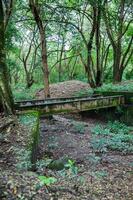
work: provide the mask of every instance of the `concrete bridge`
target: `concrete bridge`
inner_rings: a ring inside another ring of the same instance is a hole
[[[125,104],[125,100],[124,96],[120,95],[112,96],[105,96],[105,97],[97,95],[95,95],[91,97],[80,97],[62,98],[57,98],[41,100],[22,101],[18,102],[15,103],[16,109],[17,110],[22,111],[27,110],[31,110],[38,111],[42,114],[47,115],[58,113],[69,113],[86,111],[98,109],[111,107],[115,107],[120,106]]]

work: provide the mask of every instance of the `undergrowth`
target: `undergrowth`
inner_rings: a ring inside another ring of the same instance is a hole
[[[74,128],[74,129],[76,132],[76,133],[80,134],[84,134],[85,132],[85,125],[84,124],[80,122],[75,122],[75,120],[72,124]]]
[[[95,92],[93,91],[97,92],[114,91],[127,91],[132,92],[133,90],[133,82],[127,83],[126,82],[122,84],[124,85],[119,84],[115,84],[111,83],[107,84],[103,84],[103,86],[95,89],[89,88],[91,89],[82,89],[76,92],[75,92],[73,96],[77,97],[92,96],[92,94]],[[42,84],[34,84],[31,88],[27,89],[24,84],[18,84],[12,88],[13,90],[13,95],[16,101],[17,100],[23,100],[34,99],[35,97],[36,92],[44,87]]]
[[[132,92],[133,90],[133,82],[127,83],[126,82],[122,84],[115,84],[111,83],[107,84],[103,84],[103,86],[95,89],[95,91],[101,92],[105,92],[108,91],[106,92],[113,91],[127,91]]]
[[[93,92],[93,89],[91,88],[89,89],[82,89],[77,92],[74,93],[74,96],[77,97],[81,97],[92,96]]]
[[[26,86],[22,84],[18,84],[14,87],[13,88],[13,95],[16,101],[20,100],[24,100],[35,99],[36,92],[40,89],[42,89],[44,86],[43,85],[35,84],[30,88],[29,89],[25,87]]]
[[[120,151],[123,153],[129,153],[133,152],[133,135],[131,134],[132,128],[127,126],[124,124],[117,121],[113,122],[109,122],[106,126],[99,125],[96,125],[92,130],[93,137],[91,141],[91,146],[94,152],[106,152],[109,150],[113,150]]]
[[[127,83],[128,82],[123,82],[123,84],[114,84],[112,83],[104,84],[100,87],[94,89],[92,88],[88,89],[84,89],[80,90],[73,95],[76,97],[80,97],[91,96],[96,92],[110,92],[117,91],[119,92],[124,91],[133,92],[133,82]]]

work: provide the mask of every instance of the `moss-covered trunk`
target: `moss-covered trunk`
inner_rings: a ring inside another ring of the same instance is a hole
[[[6,63],[6,59],[5,42],[5,35],[4,18],[4,11],[2,1],[0,0],[0,95],[2,106],[5,112],[5,113],[9,114],[13,114],[14,112],[14,107],[12,94],[9,81],[9,72]]]

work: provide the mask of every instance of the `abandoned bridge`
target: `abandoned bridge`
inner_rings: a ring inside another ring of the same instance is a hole
[[[111,107],[115,107],[120,106],[125,104],[125,99],[123,95],[107,96],[93,95],[95,96],[89,97],[80,97],[62,98],[57,98],[38,100],[20,101],[19,101],[15,103],[16,109],[20,111],[31,110],[39,111],[41,114],[45,114],[50,115],[48,114],[62,113],[79,112],[93,110],[98,109]]]

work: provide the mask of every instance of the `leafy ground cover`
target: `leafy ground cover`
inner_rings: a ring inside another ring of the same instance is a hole
[[[84,121],[80,119],[75,121],[65,117],[56,116],[54,120],[50,121],[45,119],[41,121],[41,144],[40,148],[41,152],[40,157],[40,166],[38,163],[38,174],[43,172],[56,178],[57,182],[55,184],[56,189],[54,191],[54,195],[52,192],[52,197],[59,199],[84,199],[121,199],[123,200],[128,199],[132,199],[132,183],[130,182],[132,178],[133,141],[132,128],[125,125],[117,121],[97,124],[97,120],[87,119]],[[67,169],[66,166],[70,166]]]
[[[92,129],[92,133],[96,136],[93,137],[92,143],[92,147],[94,150],[95,151],[102,152],[106,152],[109,150],[114,150],[119,151],[122,153],[133,153],[133,134],[131,134],[131,132],[133,133],[133,128],[129,127],[124,124],[117,121],[113,122],[110,122],[105,126],[98,125],[96,126]],[[98,136],[100,137],[97,137]]]
[[[105,84],[101,87],[96,89],[95,91],[103,92],[106,91],[127,91],[132,92],[133,90],[133,81],[127,81],[123,82],[119,84],[115,84],[109,83],[110,84]]]
[[[80,90],[79,88],[79,91],[75,92],[74,96],[80,96],[78,97],[86,96],[90,96],[95,92],[107,92],[120,91],[118,92],[124,91],[133,92],[133,81],[124,81],[118,84],[108,83],[109,84],[104,84],[100,87],[94,89],[88,88],[90,89],[82,89]]]
[[[19,121],[15,116],[14,121],[15,122],[5,129],[0,134],[0,158],[1,156],[0,163],[0,199],[3,200],[12,200],[10,199],[19,200],[40,199],[44,199],[47,195],[44,190],[45,190],[43,187],[43,194],[39,194],[34,199],[34,197],[41,187],[41,183],[37,174],[32,172],[31,169],[32,166],[31,161],[31,144],[32,140],[31,135],[31,130],[34,124],[35,120],[36,119],[32,116],[28,115],[24,116],[20,116]],[[8,119],[4,119],[4,121],[10,119],[6,118]]]
[[[41,89],[43,86],[44,85],[34,84],[31,88],[27,89],[26,90],[25,85],[21,84],[19,84],[14,87],[13,88],[13,95],[16,101],[19,100],[24,100],[35,99],[35,95],[37,90]]]
[[[90,84],[84,83],[81,81],[73,80],[71,81],[67,81],[56,84],[52,84],[50,85],[50,89],[51,97],[69,97],[74,96],[78,97],[87,96],[91,96],[94,92],[95,91],[101,92],[108,91],[128,91],[132,92],[133,90],[133,81],[127,81],[123,82],[120,84],[114,84],[110,83],[108,84],[104,84],[103,86],[96,89],[91,89],[89,85]],[[25,100],[38,98],[40,99],[44,98],[44,92],[43,85],[34,84],[30,89],[25,89],[25,85],[17,85],[17,86],[13,88],[13,93],[16,101],[17,100]]]
[[[40,128],[41,135],[40,142],[40,151],[36,165],[36,171],[32,173],[29,151],[24,150],[27,146],[27,142],[30,143],[29,137],[30,129],[29,131],[30,125],[34,122],[34,118],[28,116],[20,117],[19,123],[16,118],[15,129],[13,125],[3,133],[4,139],[0,139],[0,152],[2,152],[2,159],[0,162],[0,199],[5,200],[39,200],[44,199],[48,200],[55,199],[67,200],[71,199],[76,200],[86,200],[90,199],[95,200],[115,200],[131,200],[133,190],[132,185],[133,171],[133,127],[129,127],[117,121],[105,123],[105,121],[89,118],[84,118],[84,120],[80,117],[75,116],[75,118],[68,115],[69,116],[56,116],[51,120],[45,118],[41,119]]]
[[[71,80],[73,81],[67,81],[56,84],[51,84],[50,87],[50,91],[51,97],[64,97],[79,96],[78,91],[82,90],[80,95],[85,95],[87,91],[87,94],[89,89],[89,93],[92,94],[92,90],[90,88],[89,84],[81,81],[75,80]],[[25,85],[17,85],[17,86],[13,88],[13,92],[15,99],[15,100],[19,100],[36,99],[34,98],[43,99],[44,97],[44,86],[42,85],[34,84],[31,88],[27,89],[25,89]],[[83,94],[82,92],[83,90]]]

